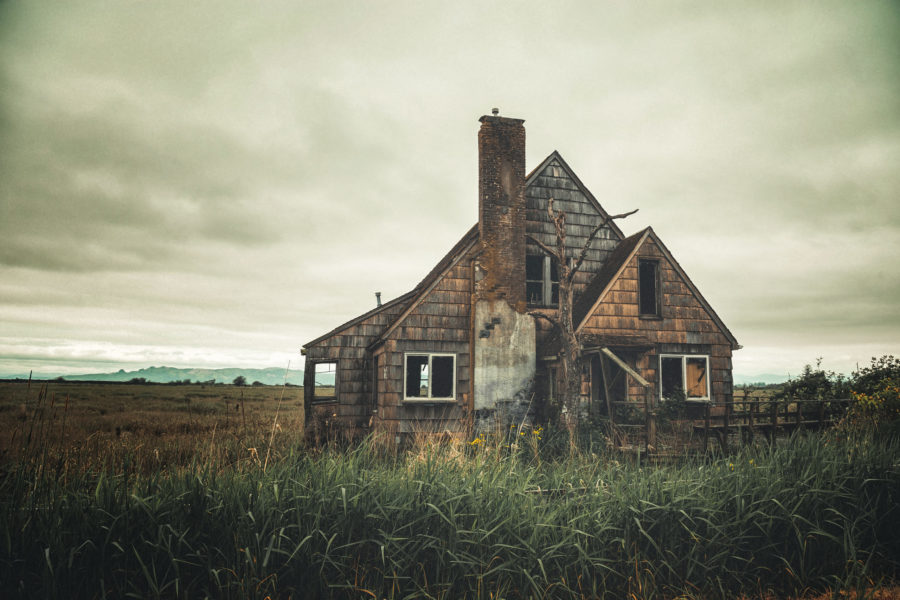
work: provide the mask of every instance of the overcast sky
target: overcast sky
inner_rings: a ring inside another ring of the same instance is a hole
[[[147,366],[300,366],[299,346],[373,306],[375,290],[389,299],[408,291],[477,219],[477,118],[495,108],[526,121],[529,170],[556,148],[609,212],[641,211],[620,225],[627,235],[651,224],[744,347],[735,354],[735,374],[793,373],[820,355],[826,368],[847,372],[877,355],[900,352],[900,2],[250,2],[0,2],[0,374],[93,372]]]

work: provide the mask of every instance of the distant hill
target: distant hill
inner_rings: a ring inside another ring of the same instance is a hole
[[[276,367],[263,369],[243,368],[230,368],[214,369],[158,367],[154,366],[133,371],[126,371],[122,369],[113,373],[102,373],[78,375],[67,375],[63,376],[66,381],[93,381],[126,382],[136,378],[142,378],[149,382],[165,383],[188,380],[192,382],[204,382],[214,380],[218,383],[230,383],[239,376],[245,376],[248,385],[256,381],[268,385],[280,385],[285,382],[285,369]],[[295,385],[303,385],[304,372],[300,370],[292,370],[288,372],[286,382]]]
[[[788,374],[766,374],[746,375],[734,373],[733,378],[734,384],[739,385],[749,385],[762,383],[765,384],[776,384],[786,382],[789,378]]]
[[[248,385],[256,381],[269,385],[281,385],[284,381],[284,368],[275,367],[262,369],[240,368],[207,369],[197,368],[175,368],[162,366],[145,368],[133,371],[120,370],[113,373],[102,373],[79,375],[63,375],[66,381],[95,381],[126,382],[136,378],[142,378],[149,382],[165,383],[188,380],[192,382],[202,382],[214,380],[218,383],[231,383],[237,376],[244,375]],[[734,373],[734,383],[740,385],[784,383],[789,378],[787,374],[769,374],[746,375]],[[287,383],[298,385],[303,385],[304,372],[300,370],[292,370],[288,372]],[[320,385],[334,385],[334,373],[320,373],[317,378]],[[56,376],[41,376],[40,379],[52,379]],[[18,378],[28,378],[26,374]]]

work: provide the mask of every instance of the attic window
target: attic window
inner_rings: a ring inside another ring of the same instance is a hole
[[[314,367],[313,401],[321,401],[334,400],[336,396],[337,361],[317,362]]]
[[[405,401],[451,401],[455,399],[455,354],[420,353],[407,353],[405,357]]]
[[[559,281],[557,264],[548,256],[528,255],[526,259],[526,295],[528,304],[534,306],[558,306]]]
[[[639,293],[639,315],[646,316],[656,317],[660,316],[659,287],[659,262],[651,260],[638,260],[639,279],[638,283]]]

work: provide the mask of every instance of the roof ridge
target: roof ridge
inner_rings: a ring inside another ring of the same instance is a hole
[[[426,276],[410,293],[414,295],[408,306],[390,323],[386,326],[378,336],[368,347],[373,347],[383,342],[386,336],[407,316],[411,309],[415,307],[420,300],[443,275],[448,270],[458,262],[460,253],[469,249],[479,239],[479,224],[476,223],[450,250]]]
[[[559,161],[560,165],[575,184],[588,201],[598,212],[601,218],[606,218],[610,216],[592,193],[580,179],[571,167],[557,150],[553,150],[542,162],[529,173],[525,180],[525,187],[526,189],[533,184],[542,171],[555,159]],[[621,240],[626,237],[622,231],[615,222],[611,220],[608,225],[613,233]]]
[[[648,227],[649,232],[653,239],[658,245],[661,251],[671,263],[673,267],[689,288],[714,322],[718,325],[722,332],[732,342],[732,349],[736,350],[742,348],[734,335],[725,324],[684,270],[674,256],[651,227]]]

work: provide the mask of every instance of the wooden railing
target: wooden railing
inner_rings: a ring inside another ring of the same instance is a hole
[[[678,421],[687,427],[683,430],[694,440],[701,440],[703,452],[710,450],[710,437],[714,437],[723,451],[729,451],[729,437],[738,434],[740,443],[752,443],[760,434],[772,443],[779,437],[786,437],[796,430],[819,430],[834,425],[843,417],[852,400],[848,399],[811,400],[776,398],[736,394],[731,402],[717,405],[710,403],[701,406],[693,405],[695,418]],[[654,399],[649,396],[641,401],[612,401],[613,415],[609,420],[613,444],[618,448],[652,455],[657,448],[657,422]],[[630,419],[623,419],[615,415],[624,408],[628,410]]]
[[[694,425],[694,430],[702,432],[704,439],[704,450],[708,450],[710,433],[715,434],[723,450],[727,452],[729,443],[729,434],[739,433],[742,441],[752,442],[758,434],[764,435],[771,443],[780,435],[789,435],[792,431],[805,429],[814,430],[826,428],[836,423],[845,413],[852,400],[848,399],[813,400],[736,396],[732,402],[724,405],[724,410],[714,411],[714,405],[706,405],[703,425]]]

